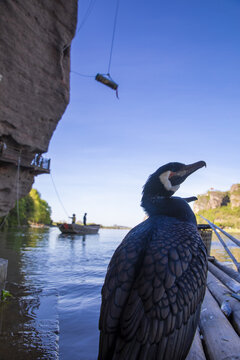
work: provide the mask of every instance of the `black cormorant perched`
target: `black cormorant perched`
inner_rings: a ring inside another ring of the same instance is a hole
[[[205,293],[207,270],[207,259],[206,250],[196,226],[196,219],[188,203],[196,198],[184,199],[172,196],[182,182],[191,174],[198,169],[207,165],[203,160],[190,165],[173,162],[163,166],[150,176],[144,187],[141,205],[149,215],[148,219],[138,225],[129,232],[116,250],[110,262],[102,290],[102,303],[99,323],[100,333],[99,351],[98,360],[181,360],[185,359],[191,346],[199,319],[201,305]]]

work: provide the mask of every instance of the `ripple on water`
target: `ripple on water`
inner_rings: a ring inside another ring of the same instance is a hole
[[[0,313],[0,359],[8,360],[19,359],[58,359],[59,355],[61,359],[82,360],[96,359],[98,348],[98,322],[101,298],[101,290],[110,257],[127,231],[121,231],[101,230],[99,235],[88,236],[84,238],[80,236],[72,236],[62,237],[57,229],[42,230],[38,229],[19,231],[12,231],[5,234],[0,233],[0,244],[1,256],[9,260],[8,287],[15,297],[8,303]]]
[[[85,236],[63,236],[59,234],[59,230],[55,228],[47,230],[36,229],[28,231],[0,233],[0,256],[9,260],[8,277],[8,288],[15,297],[8,303],[0,308],[0,360],[56,359],[67,360],[92,360],[97,358],[99,334],[98,325],[101,297],[101,289],[109,261],[114,251],[127,232],[120,230],[101,230],[99,235]],[[212,253],[221,260],[230,261],[216,238],[214,236]],[[233,251],[240,262],[240,249],[233,246]]]

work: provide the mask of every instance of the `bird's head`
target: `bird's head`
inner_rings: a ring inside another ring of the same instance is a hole
[[[142,198],[141,205],[149,215],[164,214],[168,214],[175,213],[176,201],[167,202],[164,200],[170,199],[173,194],[179,189],[180,185],[186,178],[197,170],[201,168],[207,164],[203,161],[199,161],[189,165],[175,162],[169,163],[161,167],[150,176],[147,181],[143,188],[143,194]],[[194,197],[183,199],[185,203],[196,200],[198,199]],[[180,203],[180,198],[177,199],[177,204]]]
[[[180,185],[186,178],[197,170],[201,168],[207,164],[203,161],[198,161],[198,162],[188,165],[176,162],[172,162],[162,166],[151,175],[150,176],[147,181],[143,188],[143,198],[146,197],[150,198],[159,196],[162,197],[170,197],[179,189]]]

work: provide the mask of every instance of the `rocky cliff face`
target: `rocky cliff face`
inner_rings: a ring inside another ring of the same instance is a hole
[[[230,197],[231,205],[232,209],[234,207],[240,207],[240,184],[235,184],[231,186],[230,193]]]
[[[37,153],[43,153],[47,151],[49,142],[58,122],[65,110],[69,99],[70,46],[75,32],[77,18],[77,0],[26,1],[14,0],[1,0],[0,6],[0,136],[0,216],[6,214],[15,204],[17,193],[16,180],[19,176],[19,195],[23,196],[28,193],[34,180],[34,172],[29,166]],[[11,156],[3,157],[1,151],[3,147],[10,150]],[[17,175],[17,161],[21,162],[20,170]]]
[[[240,184],[235,184],[233,185],[232,185],[230,190],[225,192],[217,191],[208,191],[206,194],[198,196],[198,200],[194,204],[194,212],[197,213],[202,210],[206,210],[213,209],[228,205],[230,202],[231,208],[238,207],[240,207]]]

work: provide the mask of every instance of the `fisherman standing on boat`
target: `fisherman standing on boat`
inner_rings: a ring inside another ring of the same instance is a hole
[[[83,217],[83,225],[86,226],[87,225],[86,222],[87,217],[87,213],[85,213]]]
[[[74,214],[73,213],[72,217],[68,217],[72,219],[72,224],[75,224],[76,220],[76,215]]]

